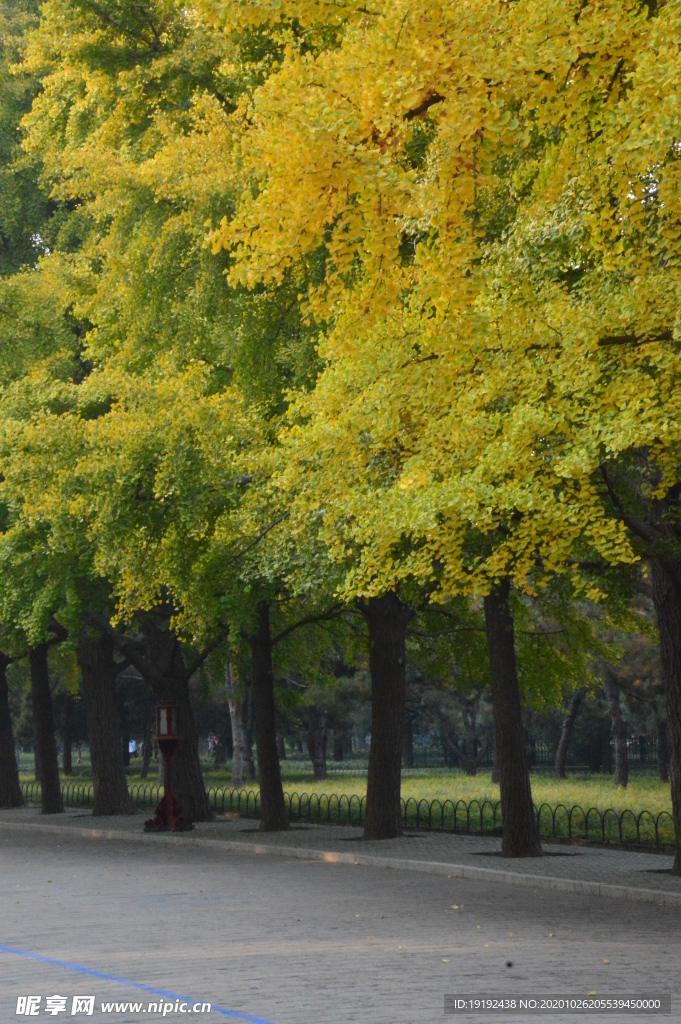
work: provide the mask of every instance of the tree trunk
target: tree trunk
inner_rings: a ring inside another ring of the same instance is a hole
[[[232,763],[231,784],[233,788],[241,788],[243,784],[244,768],[245,735],[244,734],[243,701],[235,671],[233,666],[230,662],[225,669],[225,687],[230,717],[232,737]]]
[[[658,722],[658,764],[660,780],[667,784],[670,780],[669,765],[670,756],[667,718],[661,718]]]
[[[490,656],[493,706],[503,826],[502,853],[508,857],[533,857],[542,855],[538,826],[533,806],[525,735],[522,720],[520,689],[516,667],[513,620],[509,604],[510,582],[506,579],[494,587],[484,601],[485,618]]]
[[[336,762],[343,762],[346,748],[344,740],[345,740],[344,733],[340,730],[334,729],[333,738],[333,760]]]
[[[610,666],[606,665],[604,673],[604,689],[610,713],[615,752],[615,772],[614,783],[616,787],[626,788],[628,784],[629,768],[628,743],[628,725],[622,712],[620,700],[620,686],[616,675]]]
[[[178,703],[178,727],[181,738],[172,762],[172,781],[175,794],[181,805],[185,815],[190,821],[209,821],[214,818],[206,790],[199,758],[199,738],[189,693],[188,680],[182,676],[173,681],[174,685],[167,690],[168,695],[165,699]]]
[[[607,728],[602,737],[602,755],[601,772],[609,775],[613,774],[613,746],[610,728]]]
[[[407,768],[414,768],[414,746],[413,721],[411,717],[407,715],[404,722],[403,739],[403,744],[402,753],[404,766]]]
[[[277,746],[280,762],[286,760],[287,760],[287,754],[285,740],[282,735],[278,734],[277,737]]]
[[[255,712],[256,735],[261,802],[260,831],[277,831],[289,829],[289,815],[285,805],[276,739],[276,717],[269,604],[263,601],[258,608],[257,630],[251,641],[253,664],[253,693]]]
[[[461,746],[452,737],[446,725],[442,725],[440,733],[447,764],[452,758],[454,764],[460,764],[468,777],[476,777],[481,760],[477,747],[477,738],[474,743],[467,738]],[[471,755],[471,748],[475,753]]]
[[[170,699],[175,699],[178,704],[178,728],[182,737],[172,762],[173,785],[175,793],[187,817],[192,821],[211,821],[213,816],[206,790],[199,758],[199,738],[189,694],[188,681],[180,678]]]
[[[562,779],[566,778],[566,772],[567,758],[577,716],[583,699],[586,693],[586,687],[577,690],[572,697],[568,709],[568,713],[564,721],[560,739],[556,755],[555,768],[557,776]]]
[[[71,733],[66,729],[62,734],[63,749],[62,758],[62,771],[65,776],[72,776],[72,738]]]
[[[24,802],[20,784],[9,703],[9,692],[6,672],[10,660],[0,652],[0,808],[6,808],[22,806]]]
[[[493,761],[491,777],[492,784],[500,784],[500,778],[499,755],[496,740],[496,734],[493,746]]]
[[[140,775],[140,779],[146,779],[148,775],[153,748],[152,734],[153,730],[152,718],[149,714],[145,714],[143,739],[142,748],[142,763]]]
[[[670,768],[671,790],[675,831],[675,859],[673,869],[674,874],[681,875],[681,563],[658,558],[653,561],[653,595],[661,641],[660,650],[665,686],[670,754]]]
[[[457,698],[461,713],[464,730],[464,740],[460,747],[451,737],[449,731],[445,726],[444,733],[450,751],[454,753],[469,777],[475,777],[482,761],[478,728],[478,719],[480,710],[481,696],[480,692],[475,692],[469,698],[460,693]]]
[[[131,762],[130,753],[130,745],[131,737],[130,733],[128,709],[123,693],[119,691],[117,694],[117,714],[119,741],[122,758],[123,767],[129,767]]]
[[[256,781],[256,771],[253,753],[253,744],[255,728],[254,701],[253,689],[251,685],[248,692],[242,711],[243,730],[244,740],[244,771],[248,780],[252,781]]]
[[[478,754],[472,755],[465,751],[458,749],[458,753],[461,764],[465,772],[468,777],[476,777],[479,766],[479,758]]]
[[[36,751],[39,757],[41,780],[41,810],[43,814],[62,813],[63,809],[54,725],[53,711],[48,668],[48,645],[44,643],[30,650],[29,656]]]
[[[372,723],[367,786],[366,814],[364,833],[365,838],[375,840],[393,838],[402,835],[401,776],[403,734],[405,710],[406,634],[408,624],[413,614],[392,591],[378,598],[371,598],[363,604],[362,610],[368,625],[370,649],[370,667],[372,687]]]
[[[115,685],[119,669],[114,659],[114,644],[111,638],[84,625],[80,629],[78,645],[78,656],[81,673],[81,687],[85,702],[95,797],[92,815],[115,815],[136,813],[132,799],[129,793],[124,768],[124,761],[118,710],[119,706]]]
[[[232,788],[239,788],[243,787],[244,771],[244,751],[245,747],[243,721],[243,710],[241,701],[235,697],[229,699],[228,704],[232,721],[233,750],[231,780]]]
[[[186,818],[192,821],[208,821],[214,819],[203,779],[199,756],[199,738],[189,692],[189,679],[181,645],[174,631],[169,628],[166,620],[160,620],[149,614],[142,623],[150,660],[154,670],[145,676],[145,665],[141,662],[136,666],[151,687],[157,703],[172,702],[178,705],[178,730],[181,738],[174,755],[171,768],[173,789]],[[163,759],[159,755],[159,777]]]
[[[34,744],[34,778],[38,784],[41,780],[40,751],[38,745],[35,721],[33,722]]]
[[[164,789],[164,792],[167,785],[167,766],[165,758],[160,748],[157,745],[156,753],[158,768],[158,786]]]
[[[315,707],[311,707],[309,712],[307,734],[308,753],[313,764],[313,773],[315,780],[323,780],[327,778],[327,765],[326,761],[327,739],[326,725],[327,717],[326,712]]]
[[[601,736],[596,736],[589,739],[587,747],[587,763],[590,772],[595,773],[601,771],[603,756]]]
[[[219,734],[215,749],[214,764],[215,769],[226,766],[228,749],[227,736],[223,734]]]

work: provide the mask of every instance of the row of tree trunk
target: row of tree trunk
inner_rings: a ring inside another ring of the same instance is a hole
[[[115,638],[110,632],[83,625],[78,638],[78,650],[83,698],[86,706],[95,797],[93,815],[111,815],[136,813],[127,786],[115,683],[126,662],[117,661]],[[178,724],[182,739],[173,763],[174,783],[179,798],[191,820],[209,820],[212,816],[199,761],[198,735],[189,697],[189,679],[191,672],[185,664],[179,642],[173,631],[149,624],[145,638],[149,648],[149,656],[129,639],[121,640],[132,663],[137,663],[144,678],[151,686],[157,701],[173,701],[179,705]],[[46,815],[63,811],[48,660],[48,642],[29,650],[29,658],[35,741],[36,776],[41,785],[41,809]],[[10,713],[6,672],[10,659],[0,654],[0,807],[20,806],[23,802],[19,781]],[[151,735],[143,752],[147,767],[151,754]]]
[[[629,776],[628,727],[621,705],[621,689],[617,675],[609,665],[604,668],[604,690],[609,709],[612,733],[614,740],[614,767],[609,758],[603,759],[604,770],[611,772],[614,768],[614,785],[627,787]],[[556,754],[555,767],[556,773],[559,778],[565,779],[567,775],[567,759],[574,732],[576,720],[587,691],[586,686],[574,691],[569,701]],[[669,782],[669,766],[670,754],[668,726],[666,716],[661,716],[658,721],[657,731],[658,751],[658,768],[661,781]],[[606,739],[606,750],[609,754],[609,735]]]
[[[41,781],[41,810],[45,813],[58,813],[63,810],[48,662],[48,643],[43,643],[29,651],[32,708],[34,725],[36,778]],[[24,802],[21,790],[16,759],[8,692],[7,669],[12,660],[0,653],[0,807],[20,807]]]
[[[368,625],[372,690],[372,741],[370,751],[365,827],[365,837],[372,839],[390,838],[402,834],[401,767],[404,734],[406,646],[407,628],[413,612],[392,592],[359,604]],[[491,670],[496,750],[495,769],[499,780],[503,823],[502,853],[508,857],[541,856],[539,830],[533,805],[515,654],[514,629],[510,605],[510,582],[506,579],[498,583],[484,601]],[[681,564],[656,559],[653,566],[653,592],[661,638],[661,654],[667,696],[672,792],[677,840],[676,872],[681,874]],[[259,608],[256,632],[250,637],[253,657],[253,680],[262,807],[261,828],[268,831],[288,828],[289,822],[283,795],[277,742],[272,655],[274,644],[271,633],[269,607],[265,602]],[[614,681],[605,682],[615,728],[615,746],[619,751],[620,783],[624,783],[626,732]],[[571,708],[568,732],[561,756],[563,764],[582,693]],[[315,725],[311,746],[315,750],[320,729]]]
[[[125,637],[117,641],[108,631],[81,629],[78,646],[95,784],[95,814],[120,814],[134,811],[127,787],[117,721],[115,680],[123,665],[115,657],[115,644],[151,686],[157,701],[173,701],[179,706],[179,726],[182,737],[173,765],[175,790],[187,814],[197,822],[212,817],[198,756],[198,735],[189,696],[189,679],[194,669],[186,665],[182,647],[175,633],[150,617],[144,628],[144,645]],[[393,592],[364,601],[360,607],[368,625],[372,690],[372,733],[364,835],[373,840],[402,834],[401,773],[405,703],[406,634],[413,613]],[[509,857],[541,855],[539,832],[533,806],[516,663],[509,580],[502,580],[484,600],[491,669],[496,746],[503,824],[502,852]],[[251,637],[255,717],[261,796],[261,830],[285,830],[290,822],[283,793],[276,729],[272,636],[268,603],[259,606],[256,628]],[[672,792],[677,838],[676,873],[681,871],[681,564],[656,559],[653,566],[653,592],[661,638],[661,654],[667,696]],[[58,813],[62,807],[48,667],[48,644],[33,648],[29,656],[36,741],[36,761],[42,789],[41,805],[44,813]],[[21,801],[9,712],[6,673],[8,658],[0,658],[0,806],[17,806]],[[247,747],[239,688],[230,671],[227,683],[236,765],[245,765]],[[319,746],[325,723],[314,721],[308,741],[313,751]],[[616,681],[605,679],[613,720],[617,720],[615,701]],[[572,728],[583,693],[574,698],[567,718]],[[568,735],[560,759],[566,754]]]
[[[359,603],[368,626],[372,691],[372,740],[370,750],[364,835],[369,839],[393,838],[402,834],[401,775],[405,709],[406,635],[413,612],[393,592]],[[508,857],[542,855],[539,833],[531,795],[529,768],[522,718],[520,690],[516,667],[513,621],[509,605],[510,583],[505,579],[485,600],[485,615],[490,654],[497,757],[504,829],[502,851]],[[289,821],[283,793],[276,734],[272,637],[268,604],[263,603],[259,609],[257,629],[251,638],[261,798],[261,829],[268,831],[287,829]],[[314,720],[308,742],[314,752],[323,725]],[[235,707],[236,734],[240,716]]]
[[[125,775],[114,681],[124,664],[116,660],[116,645],[150,685],[157,701],[173,701],[179,708],[179,730],[182,738],[173,762],[173,785],[186,814],[196,822],[212,818],[199,761],[197,732],[189,695],[190,670],[185,662],[181,645],[175,633],[150,616],[144,627],[144,644],[128,637],[116,638],[110,631],[83,626],[77,643],[87,715],[95,793],[94,814],[125,814],[134,812]],[[364,835],[370,839],[391,838],[402,833],[401,771],[405,700],[406,634],[413,613],[393,592],[361,603],[369,633],[372,692],[372,733]],[[486,599],[485,609],[492,664],[494,708],[504,825],[504,852],[511,856],[532,855],[540,851],[532,806],[514,651],[513,625],[508,602],[509,586],[507,582]],[[290,820],[284,800],[276,732],[272,635],[268,603],[259,606],[256,628],[251,638],[255,716],[261,801],[261,830],[268,831],[287,829]],[[48,646],[45,642],[29,652],[36,737],[36,764],[41,783],[43,813],[59,813],[62,807],[48,667]],[[4,804],[21,802],[7,701],[5,663],[0,690],[0,711],[5,730],[11,730],[2,743],[3,758],[1,765]],[[233,732],[235,774],[245,766],[247,747],[239,689],[230,667],[227,689]],[[321,713],[311,718],[308,740],[317,771],[322,774],[325,722]]]

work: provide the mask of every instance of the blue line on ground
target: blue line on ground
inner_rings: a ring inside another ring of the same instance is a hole
[[[202,1000],[171,992],[76,964],[48,957],[42,955],[0,944],[0,952],[11,954],[39,962],[69,970],[85,975],[130,987],[174,1001],[178,1000],[189,1003],[200,1003]],[[215,1005],[211,1003],[211,1011],[226,1017],[246,1021],[250,1024],[272,1024],[272,1022],[238,1011]],[[210,1000],[203,1000],[206,1004]]]

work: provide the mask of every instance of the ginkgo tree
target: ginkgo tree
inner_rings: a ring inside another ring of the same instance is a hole
[[[16,84],[2,122],[23,128],[23,150],[5,146],[12,169],[0,185],[3,209],[14,209],[20,170],[22,203],[21,253],[3,263],[1,387],[3,558],[8,570],[2,622],[44,643],[52,614],[77,632],[93,586],[103,597],[93,630],[135,660],[161,696],[182,693],[189,733],[188,674],[215,644],[242,665],[249,648],[260,711],[265,826],[287,824],[274,738],[274,655],[300,628],[330,622],[346,606],[363,615],[369,636],[374,705],[366,835],[382,838],[401,829],[400,770],[407,632],[419,614],[451,620],[468,600],[485,613],[507,854],[540,853],[524,740],[514,618],[551,605],[552,594],[601,599],[622,566],[651,561],[667,680],[677,835],[681,837],[681,710],[678,519],[678,141],[679,5],[521,0],[511,5],[306,0],[157,0],[144,6],[125,0],[47,0],[40,10],[19,5],[33,30],[13,48],[1,74]],[[198,813],[209,814],[195,750],[188,771]]]
[[[511,585],[535,594],[558,570],[596,597],[599,586],[584,579],[584,567],[636,561],[632,531],[644,542],[641,524],[615,486],[608,465],[625,462],[622,487],[650,495],[657,521],[647,551],[673,595],[673,521],[678,461],[675,432],[678,280],[678,149],[674,103],[680,66],[676,43],[679,5],[525,3],[510,5],[378,4],[369,8],[308,3],[238,5],[238,16],[220,4],[206,5],[224,24],[265,22],[287,47],[281,66],[255,94],[247,146],[255,185],[214,235],[214,247],[230,249],[234,284],[274,283],[306,253],[324,247],[328,269],[323,283],[300,297],[307,316],[330,322],[319,348],[328,365],[313,394],[301,396],[289,442],[288,489],[305,469],[298,500],[302,518],[322,509],[321,528],[334,559],[347,566],[345,596],[386,593],[410,579],[437,582],[438,593],[484,593],[493,663],[498,666],[498,731],[519,734],[520,709],[507,598]],[[537,852],[526,767],[516,741],[501,781],[508,852]],[[681,690],[668,652],[668,703],[673,724]],[[302,45],[293,18],[327,45]],[[674,780],[677,833],[681,834],[681,790]],[[660,619],[666,651],[676,633]],[[681,732],[675,731],[675,763],[681,764]],[[513,808],[513,791],[525,793]]]
[[[37,265],[3,282],[3,332],[8,359],[3,361],[3,495],[10,511],[2,546],[8,570],[4,615],[38,638],[55,614],[67,622],[80,649],[84,691],[88,691],[93,673],[113,702],[113,681],[123,662],[114,660],[111,638],[98,622],[85,621],[84,609],[107,620],[113,609],[111,587],[94,562],[92,500],[88,504],[79,467],[99,442],[99,455],[110,437],[106,411],[125,404],[119,383],[130,369],[130,353],[141,355],[139,341],[119,319],[117,327],[131,344],[107,376],[101,372],[106,352],[95,349],[93,328],[112,322],[112,311],[125,305],[127,280],[139,251],[124,247],[126,213],[139,228],[132,240],[147,242],[147,254],[165,228],[165,240],[175,237],[187,263],[201,250],[202,216],[189,220],[177,200],[177,185],[167,192],[161,218],[153,185],[187,164],[178,148],[189,124],[181,119],[186,97],[203,97],[212,69],[221,63],[225,50],[219,37],[196,45],[196,30],[190,44],[182,8],[170,4],[155,12],[166,33],[161,47],[154,38],[153,23],[130,4],[128,28],[74,4],[43,8],[40,26],[23,48],[24,62],[18,71],[41,79],[43,90],[23,126],[26,152],[42,172],[43,189],[51,194],[52,221],[40,233],[53,244]],[[114,744],[101,761],[110,768],[118,751],[116,716],[99,698],[90,729],[96,792],[95,810],[120,811],[129,800],[121,765],[113,792],[98,770],[98,734]],[[151,157],[150,139],[175,151],[176,162],[148,178],[149,165],[139,170],[140,151]],[[207,319],[188,284],[189,300],[180,308],[185,324],[184,339]],[[128,152],[126,179],[119,153],[154,111],[157,115],[137,154]],[[153,294],[149,288],[154,269],[141,281],[133,322]],[[108,214],[124,196],[127,202],[112,226]],[[177,115],[173,126],[158,125],[169,108]],[[182,381],[172,391],[177,413],[181,406]],[[200,788],[197,808],[207,804],[195,753]],[[85,308],[85,300],[97,294],[96,315]],[[157,393],[148,380],[148,396],[147,417]],[[157,294],[157,307],[167,300],[168,276],[164,277],[165,294]],[[131,556],[135,550],[134,523],[129,522]],[[93,458],[89,480],[95,480],[100,461]],[[170,311],[169,331],[177,327],[177,311]],[[222,105],[230,112],[234,105],[218,90]],[[130,189],[133,171],[139,171],[136,189]],[[199,161],[199,131],[192,151]],[[105,337],[117,352],[118,338]],[[116,458],[116,447],[109,442],[109,457]],[[124,396],[133,405],[134,386]],[[184,366],[195,357],[185,351]],[[100,156],[98,177],[93,154]],[[209,321],[221,319],[214,310]]]
[[[278,604],[275,574],[239,560],[282,518],[261,496],[276,420],[285,406],[285,388],[313,378],[317,360],[309,329],[303,327],[296,300],[298,281],[288,280],[275,294],[235,295],[224,287],[221,264],[204,244],[205,222],[230,199],[240,179],[237,159],[225,166],[224,153],[241,131],[240,97],[265,75],[276,47],[251,32],[237,46],[210,32],[180,4],[159,4],[141,18],[134,3],[107,19],[103,10],[62,1],[46,6],[24,64],[42,73],[43,91],[24,122],[26,150],[42,161],[43,183],[72,213],[30,280],[55,285],[54,294],[68,311],[63,329],[76,333],[76,367],[58,374],[48,363],[41,370],[45,387],[33,392],[28,379],[41,355],[26,348],[14,391],[28,389],[32,401],[16,414],[6,405],[7,427],[16,443],[7,446],[7,493],[14,497],[17,526],[40,517],[54,546],[72,531],[88,549],[87,573],[109,586],[124,631],[111,629],[103,607],[83,625],[87,641],[94,631],[107,651],[112,642],[143,674],[159,698],[179,700],[184,740],[176,758],[179,796],[194,819],[209,815],[188,692],[188,680],[202,658],[184,654],[192,645],[206,652],[242,627],[254,651],[254,686],[264,680],[258,722],[271,722],[259,739],[264,828],[286,824],[275,742],[272,646],[325,612],[324,608],[288,610],[270,636],[268,603]],[[25,486],[19,453],[34,446],[29,486]],[[312,259],[303,271],[306,279],[318,272]],[[269,816],[270,788],[277,813]],[[267,637],[261,625],[267,610]],[[141,649],[134,630],[145,638]]]

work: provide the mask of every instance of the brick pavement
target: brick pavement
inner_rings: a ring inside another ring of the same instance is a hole
[[[254,823],[229,821],[203,827],[194,834],[224,836],[243,844],[242,849],[197,846],[194,842],[161,844],[152,835],[140,841],[86,841],[76,830],[96,820],[70,814],[49,819],[59,832],[1,827],[17,819],[27,824],[39,817],[28,811],[0,813],[0,944],[219,1005],[276,1024],[426,1024],[442,1020],[445,991],[607,993],[673,991],[673,1021],[681,1021],[681,982],[678,971],[681,930],[678,910],[477,880],[276,857],[253,857],[247,844],[280,841],[243,831]],[[14,1020],[17,994],[90,994],[113,1000],[148,999],[126,985],[0,951],[0,1021]],[[339,828],[296,830],[286,839],[292,846],[313,843],[364,850],[367,846]],[[429,849],[455,837],[430,836],[404,840],[396,848]],[[477,842],[485,852],[495,840],[457,840],[457,856],[474,856]],[[153,1021],[158,1014],[100,1014],[99,1021]],[[624,876],[644,857],[662,865],[662,857],[617,853],[608,856],[627,858]],[[141,817],[105,823],[124,832],[140,829]],[[598,860],[591,850],[579,853],[581,864]],[[576,857],[545,860],[568,865],[573,873]],[[465,1019],[494,1024],[499,1017]],[[575,1019],[559,1015],[550,1019],[564,1024]]]
[[[194,832],[172,839],[185,843],[225,843],[232,847],[237,843],[264,848],[276,848],[281,853],[323,852],[366,863],[375,858],[384,866],[386,862],[396,867],[410,860],[412,869],[449,874],[448,866],[458,865],[468,877],[479,874],[490,879],[495,876],[525,884],[574,886],[609,893],[615,897],[647,899],[681,907],[681,879],[668,873],[674,860],[665,854],[636,852],[613,848],[545,843],[546,857],[534,860],[508,860],[500,856],[500,838],[420,832],[407,834],[401,839],[378,842],[364,842],[361,827],[298,824],[286,833],[259,833],[257,820],[221,817],[212,822],[197,825]],[[94,818],[90,812],[70,809],[64,814],[43,818],[33,807],[1,812],[0,824],[89,830],[99,829],[158,844],[160,837],[144,836],[142,830],[143,815],[114,818]]]

